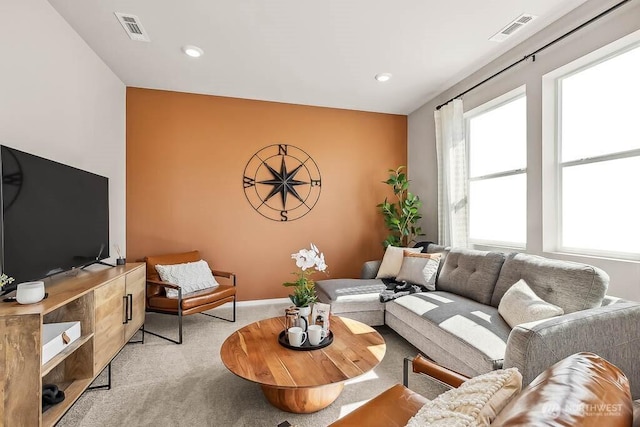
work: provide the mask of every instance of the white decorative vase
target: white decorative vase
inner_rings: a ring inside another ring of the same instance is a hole
[[[45,293],[44,281],[35,281],[33,282],[28,282],[22,283],[17,285],[16,299],[18,303],[23,304],[31,304],[36,303],[44,299]]]

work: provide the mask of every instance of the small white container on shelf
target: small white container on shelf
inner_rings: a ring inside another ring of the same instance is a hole
[[[42,352],[42,363],[43,365],[63,350],[71,343],[79,338],[81,334],[81,329],[79,320],[74,322],[55,323],[43,324],[42,333],[42,341],[43,345]]]
[[[31,304],[36,303],[44,299],[45,293],[45,287],[43,281],[35,281],[29,282],[21,283],[17,285],[16,298],[17,302],[21,304]]]

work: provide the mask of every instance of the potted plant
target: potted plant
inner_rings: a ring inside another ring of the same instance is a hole
[[[7,285],[11,284],[14,280],[13,278],[8,276],[5,274],[0,274],[0,295],[4,294],[3,289],[5,285]]]
[[[291,273],[297,277],[296,281],[282,283],[284,287],[294,287],[293,293],[288,296],[295,306],[301,308],[300,314],[308,317],[310,313],[310,305],[316,301],[315,284],[311,276],[315,271],[325,272],[327,266],[324,259],[324,256],[312,242],[310,249],[302,249],[296,253],[292,254],[291,258],[296,260],[296,264],[299,270]]]
[[[397,201],[393,203],[389,202],[386,197],[382,204],[377,205],[384,217],[385,223],[390,233],[383,243],[384,247],[390,246],[407,247],[413,242],[417,236],[423,235],[421,228],[415,224],[422,217],[419,213],[419,208],[423,205],[419,197],[413,194],[408,191],[410,181],[408,180],[405,171],[405,166],[401,166],[394,170],[390,168],[389,172],[389,179],[382,182],[391,186]]]

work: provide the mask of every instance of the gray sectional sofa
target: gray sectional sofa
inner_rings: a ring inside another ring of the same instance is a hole
[[[605,272],[590,265],[561,261],[520,253],[503,253],[441,247],[425,242],[423,252],[443,253],[436,283],[436,291],[415,293],[381,304],[378,294],[387,287],[382,281],[374,278],[381,261],[370,261],[363,266],[361,279],[334,279],[318,281],[316,287],[319,301],[332,304],[332,314],[353,318],[373,326],[386,324],[438,364],[470,376],[505,367],[518,367],[526,385],[552,364],[572,354],[583,351],[596,353],[621,368],[630,380],[633,398],[640,399],[640,304],[606,295],[609,279]],[[541,321],[517,325],[512,329],[498,313],[498,306],[506,291],[520,279],[524,279],[540,298],[563,308],[564,315]]]

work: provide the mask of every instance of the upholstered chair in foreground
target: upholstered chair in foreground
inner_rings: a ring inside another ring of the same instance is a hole
[[[454,388],[431,401],[407,388],[407,364],[405,364],[405,386],[399,384],[389,389],[334,423],[330,427],[388,427],[436,425],[534,427],[551,426],[630,427],[635,418],[634,427],[640,424],[638,414],[634,417],[634,408],[627,377],[617,367],[595,354],[583,352],[572,355],[558,362],[543,372],[521,391],[521,377],[516,368],[491,372],[471,379],[440,366],[418,355],[412,362],[414,372],[423,374]]]

